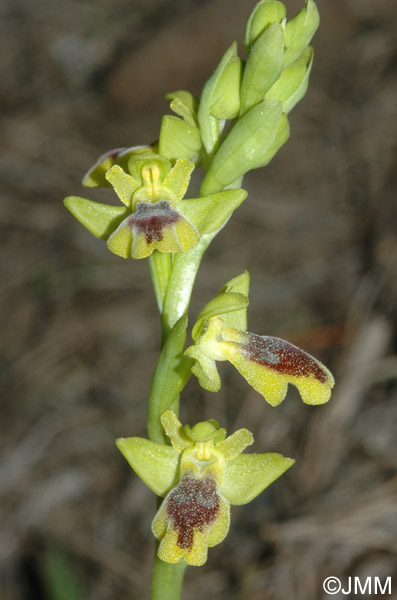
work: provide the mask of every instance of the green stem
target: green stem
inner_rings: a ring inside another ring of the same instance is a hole
[[[154,560],[152,580],[151,600],[180,600],[185,570],[187,565],[184,561],[173,565],[165,562],[158,558],[157,553],[157,543],[156,545],[155,556]]]
[[[161,414],[168,408],[172,408],[177,416],[179,412],[179,394],[191,375],[191,362],[182,356],[186,336],[187,312],[196,275],[203,255],[209,244],[219,231],[204,235],[197,246],[188,252],[178,254],[174,257],[171,271],[168,263],[153,253],[150,268],[154,288],[162,319],[162,351],[153,376],[149,397],[148,416],[148,433],[151,440],[160,443],[167,443],[160,420]],[[180,600],[186,563],[182,561],[175,565],[167,563],[157,557],[157,544],[153,567],[151,600]],[[165,275],[161,270],[164,263],[166,270]]]

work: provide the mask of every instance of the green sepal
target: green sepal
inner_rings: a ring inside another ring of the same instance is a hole
[[[130,212],[128,208],[124,206],[116,206],[106,205],[75,196],[69,196],[64,201],[65,206],[81,224],[89,230],[92,234],[98,238],[106,240]]]
[[[97,161],[88,171],[83,178],[82,183],[85,187],[111,187],[105,176],[108,170],[114,165],[119,165],[123,170],[127,170],[129,158],[134,155],[149,151],[156,152],[157,150],[157,143],[150,145],[144,145],[127,148],[119,148],[108,151],[99,157]]]
[[[136,473],[142,480],[157,496],[164,497],[178,482],[179,453],[169,445],[159,444],[143,438],[137,437],[121,438],[116,440],[116,445]]]
[[[247,328],[247,309],[249,302],[249,292],[250,278],[249,273],[246,269],[243,273],[235,277],[225,284],[225,285],[220,291],[218,295],[219,296],[223,293],[233,293],[241,295],[245,298],[246,303],[245,306],[239,309],[220,314],[225,325],[244,332]]]
[[[198,340],[201,334],[203,325],[205,321],[215,316],[221,316],[225,325],[229,326],[241,331],[246,331],[247,327],[247,308],[249,304],[249,288],[250,278],[247,270],[235,277],[225,284],[216,296],[207,303],[200,313],[192,330],[192,337],[194,341]]]
[[[153,165],[157,166],[160,172],[160,180],[163,181],[166,177],[171,169],[172,165],[169,159],[160,153],[148,152],[144,152],[139,155],[134,155],[129,158],[128,163],[128,170],[134,179],[141,184],[143,184],[141,173],[143,167],[149,167]]]
[[[194,344],[185,351],[184,355],[196,361],[191,368],[191,372],[197,377],[199,383],[202,388],[212,392],[218,392],[221,387],[221,380],[216,366],[216,362],[203,354],[197,346]]]
[[[244,201],[247,196],[247,192],[241,188],[234,190],[227,190],[211,195],[195,199],[188,199],[180,201],[177,205],[177,209],[195,226],[201,235],[211,233],[219,229],[227,220],[235,209]]]
[[[264,454],[240,454],[226,464],[221,486],[221,492],[232,505],[240,505],[248,503],[256,497],[267,487],[290,467],[294,464],[294,460],[275,453],[268,453]]]
[[[301,10],[295,17],[286,23],[284,34],[285,46],[284,63],[284,67],[288,66],[297,59],[310,42],[319,25],[319,14],[316,6],[313,0],[306,0],[306,7]]]
[[[243,72],[244,61],[237,56],[232,58],[223,71],[213,92],[210,110],[212,116],[222,120],[229,120],[235,118],[239,114],[240,106],[240,91]]]
[[[175,399],[179,394],[190,377],[191,369],[191,361],[182,354],[186,338],[187,317],[186,313],[177,321],[169,334],[161,352],[152,381],[149,397],[148,431],[150,439],[163,443],[166,439],[160,422],[160,418],[163,413],[170,408]]]
[[[229,313],[238,312],[244,310],[248,307],[249,299],[242,294],[230,292],[223,292],[211,300],[200,313],[196,323],[193,328],[192,333],[192,338],[196,341],[199,339],[204,321],[208,320],[213,317],[226,315]]]
[[[159,143],[159,152],[166,157],[172,160],[180,158],[193,159],[197,163],[197,158],[202,146],[199,128],[177,117],[170,115],[165,115],[162,120]]]
[[[188,91],[182,90],[178,90],[178,91],[166,94],[166,99],[171,101],[170,107],[174,112],[185,120],[189,125],[197,126],[197,120],[196,118],[198,105],[198,101],[196,97]]]
[[[163,186],[171,190],[177,201],[182,200],[188,188],[191,176],[194,169],[194,163],[186,159],[182,158],[177,160],[175,165],[168,174],[163,182]]]
[[[292,64],[282,71],[280,77],[266,93],[265,99],[277,100],[283,103],[283,111],[288,114],[292,109],[303,97],[307,91],[309,76],[311,71],[313,60],[313,48],[309,45]]]
[[[246,23],[244,43],[247,54],[249,53],[251,47],[254,43],[268,26],[274,23],[282,23],[286,15],[286,8],[282,2],[275,0],[260,0],[254,8],[249,17]]]
[[[132,202],[132,196],[135,191],[140,185],[133,177],[129,175],[118,165],[113,165],[108,171],[105,176],[107,181],[111,184],[121,201],[127,206],[131,206]]]
[[[262,162],[264,157],[273,144],[278,130],[282,112],[282,105],[279,101],[265,100],[253,108],[243,117],[239,120],[224,141],[217,152],[207,173],[202,183],[201,190],[202,195],[212,194],[222,190],[250,170],[258,167]]]
[[[284,38],[282,25],[275,23],[267,28],[259,37],[251,48],[245,68],[242,82],[240,116],[246,114],[248,110],[263,100],[267,91],[277,80],[282,72],[284,59]]]
[[[222,58],[211,77],[207,81],[203,89],[200,100],[198,112],[198,119],[200,127],[201,138],[205,149],[208,154],[212,153],[216,147],[219,141],[219,124],[217,119],[211,115],[211,108],[214,97],[214,93],[223,73],[227,66],[237,55],[237,43],[233,42]]]
[[[290,130],[288,119],[285,113],[283,113],[280,120],[278,130],[276,136],[272,145],[265,155],[263,156],[262,161],[257,167],[263,167],[267,165],[272,159],[278,151],[284,144],[289,138]]]

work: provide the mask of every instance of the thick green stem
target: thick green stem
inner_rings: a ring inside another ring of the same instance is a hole
[[[154,560],[152,581],[151,600],[180,600],[184,575],[187,564],[183,561],[176,564],[170,564],[165,562],[158,558],[157,553],[157,543]]]

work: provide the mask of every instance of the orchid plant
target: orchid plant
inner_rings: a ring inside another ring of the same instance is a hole
[[[318,12],[313,0],[307,0],[304,8],[291,20],[287,20],[285,5],[277,0],[260,0],[247,20],[244,41],[246,60],[238,56],[236,42],[231,45],[206,83],[199,100],[187,91],[179,90],[167,96],[174,115],[163,116],[158,141],[154,144],[115,149],[101,156],[82,181],[86,187],[112,186],[121,205],[106,205],[76,196],[66,197],[65,206],[96,237],[105,240],[110,251],[122,258],[147,259],[162,324],[161,352],[153,377],[148,400],[148,439],[135,437],[117,439],[117,446],[135,472],[159,498],[159,507],[152,523],[152,532],[157,541],[152,580],[151,600],[176,600],[180,597],[186,565],[201,566],[207,559],[207,549],[220,543],[229,531],[231,505],[249,503],[295,462],[276,453],[242,454],[254,441],[249,430],[241,429],[230,435],[213,419],[189,427],[178,420],[180,394],[193,373],[203,389],[216,393],[222,386],[216,363],[228,360],[270,405],[277,406],[284,400],[289,383],[296,386],[304,402],[314,405],[329,401],[334,381],[331,372],[315,358],[282,339],[247,332],[247,309],[249,302],[249,275],[247,271],[230,280],[202,309],[191,331],[192,343],[185,349],[191,292],[203,254],[213,239],[248,195],[242,187],[243,176],[249,171],[267,165],[289,136],[288,114],[306,92],[313,59],[313,49],[309,44],[319,24]],[[186,197],[192,172],[200,166],[204,169],[200,192],[197,198]]]

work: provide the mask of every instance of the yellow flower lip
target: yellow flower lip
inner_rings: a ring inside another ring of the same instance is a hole
[[[310,355],[294,345],[279,338],[267,336],[261,336],[251,333],[247,334],[247,343],[242,345],[241,350],[246,358],[280,373],[280,374],[309,377],[312,376],[323,384],[330,378],[322,365]]]
[[[172,524],[172,527],[178,532],[177,545],[180,549],[185,549],[192,550],[195,536],[195,530],[202,532],[208,527],[212,525],[217,518],[220,507],[220,500],[218,495],[215,481],[209,477],[202,479],[198,479],[187,474],[182,477],[180,484],[170,493],[167,500],[166,509],[167,515]]]

